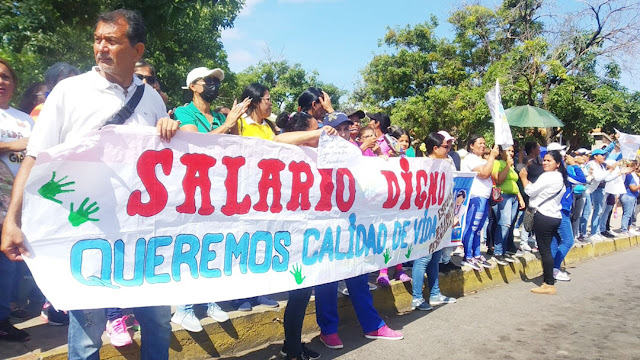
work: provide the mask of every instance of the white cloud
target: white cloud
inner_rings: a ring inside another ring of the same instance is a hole
[[[243,33],[239,30],[235,28],[226,28],[228,29],[224,29],[221,33],[221,39],[224,44],[226,44],[229,42],[235,41],[239,40],[243,38]]]
[[[240,72],[244,70],[248,67],[257,63],[259,59],[256,55],[247,50],[241,49],[237,49],[235,50],[231,50],[228,54],[228,61],[230,69],[235,72]]]
[[[246,16],[251,15],[256,6],[261,3],[265,1],[263,0],[245,0],[245,5],[241,11],[238,16]]]

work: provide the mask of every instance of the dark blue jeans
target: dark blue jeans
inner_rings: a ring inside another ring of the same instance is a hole
[[[5,320],[8,318],[10,311],[10,304],[12,300],[13,293],[13,289],[15,282],[17,263],[11,261],[6,257],[4,253],[0,252],[0,321]]]
[[[302,351],[301,335],[303,322],[307,306],[314,287],[309,287],[307,288],[289,291],[289,298],[285,309],[284,318],[284,327],[285,339],[283,349],[289,357],[299,358]]]
[[[377,330],[386,324],[380,317],[373,305],[373,298],[368,285],[368,274],[363,274],[358,276],[344,280],[349,291],[349,296],[361,326],[365,333],[371,332]],[[316,311],[316,318],[322,334],[327,335],[333,334],[337,332],[339,320],[337,305],[337,290],[338,282],[323,284],[315,287]]]

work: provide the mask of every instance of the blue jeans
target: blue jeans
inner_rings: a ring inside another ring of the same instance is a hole
[[[503,255],[507,246],[507,242],[509,238],[509,233],[518,210],[518,206],[517,195],[509,194],[503,194],[503,201],[493,206],[493,210],[496,217],[497,229],[495,234],[494,253],[496,255]]]
[[[447,264],[450,262],[452,255],[453,252],[456,248],[456,246],[452,246],[454,247],[446,247],[441,249],[442,257],[441,255],[440,263],[443,264]]]
[[[600,225],[601,221],[601,217],[604,209],[605,203],[604,191],[603,188],[596,188],[591,195],[591,204],[593,212],[591,220],[591,235],[595,235],[601,233]]]
[[[469,202],[465,224],[466,224],[464,233],[462,238],[465,254],[465,258],[469,259],[469,258],[481,256],[480,249],[480,243],[481,233],[487,218],[489,207],[488,199],[480,197],[472,197]]]
[[[386,324],[380,317],[373,305],[373,298],[368,285],[368,274],[363,274],[358,276],[344,280],[349,292],[349,296],[361,326],[365,333],[375,331]],[[322,334],[327,335],[337,333],[339,318],[337,308],[337,292],[338,282],[329,283],[315,286],[315,290],[316,318]]]
[[[551,241],[551,254],[554,259],[554,268],[559,269],[564,259],[570,250],[574,243],[574,236],[573,234],[570,214],[567,210],[562,210],[562,218],[556,234]]]
[[[613,209],[614,205],[605,204],[604,210],[601,216],[600,223],[600,232],[603,232],[607,230],[607,222],[610,216]]]
[[[574,236],[586,235],[581,231],[582,215],[583,210],[585,206],[587,196],[583,193],[579,194],[573,193],[573,201],[571,213],[571,217],[572,229]]]
[[[620,198],[623,208],[623,215],[621,221],[621,230],[628,231],[631,224],[631,219],[634,214],[637,198],[631,195],[627,194],[623,194]]]
[[[68,359],[73,360],[79,359],[100,360],[99,351],[102,345],[102,335],[105,330],[106,320],[106,309],[92,309],[90,310],[73,310],[69,312],[68,345]],[[169,359],[169,347],[171,331],[170,318],[172,309],[168,306],[149,307],[133,308],[133,312],[141,328],[141,337],[140,358],[144,360]]]
[[[585,236],[587,236],[587,226],[592,210],[592,205],[591,194],[585,193],[584,196],[585,201],[581,217],[580,218],[580,235]]]
[[[440,295],[439,280],[439,264],[442,253],[442,249],[427,256],[414,260],[412,271],[412,294],[414,300],[418,300],[423,299],[423,292],[424,276],[426,271],[428,283],[430,290],[430,297]]]
[[[10,260],[6,257],[4,253],[0,252],[0,321],[5,320],[9,317],[10,311],[10,304],[12,300],[13,289],[15,282],[17,263]]]

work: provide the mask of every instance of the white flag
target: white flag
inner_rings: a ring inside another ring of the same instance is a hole
[[[498,80],[496,80],[496,87],[485,94],[485,99],[490,110],[494,125],[494,132],[495,144],[500,145],[505,148],[514,144],[511,132],[503,106],[501,102],[500,89]]]
[[[637,154],[640,147],[640,135],[633,135],[620,132],[616,128],[616,132],[620,135],[618,138],[620,147],[622,154],[623,159],[636,160]]]

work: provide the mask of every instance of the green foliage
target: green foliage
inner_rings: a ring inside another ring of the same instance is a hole
[[[182,98],[180,88],[184,83],[188,71],[197,66],[219,67],[228,72],[228,63],[220,38],[220,30],[232,26],[235,17],[244,4],[243,0],[208,1],[203,0],[3,0],[0,4],[0,57],[6,58],[21,76],[22,90],[31,82],[41,81],[44,71],[52,64],[59,61],[65,61],[86,71],[95,64],[92,51],[92,39],[94,23],[99,13],[122,7],[139,11],[145,20],[147,39],[145,56],[156,68],[160,80],[173,103],[179,104]],[[234,77],[230,76],[222,88],[222,94],[233,85]],[[19,100],[14,98],[14,104]]]
[[[447,21],[454,27],[454,38],[450,40],[436,38],[434,31],[439,23],[433,17],[426,23],[389,30],[379,44],[389,46],[392,51],[374,57],[362,72],[364,83],[353,94],[353,100],[363,103],[365,107],[380,109],[389,113],[393,123],[404,127],[420,138],[433,131],[445,129],[456,136],[478,133],[491,140],[493,128],[484,95],[499,79],[504,108],[527,104],[546,108],[560,118],[566,125],[562,130],[564,137],[574,145],[585,145],[591,141],[588,136],[592,129],[600,127],[607,132],[612,132],[614,128],[637,134],[640,127],[638,120],[640,93],[631,93],[617,83],[621,70],[620,65],[601,55],[604,42],[600,40],[601,32],[582,30],[558,43],[547,36],[539,15],[545,0],[505,0],[495,10],[479,5],[464,6],[451,14]],[[541,132],[512,128],[513,133],[523,138],[533,136],[541,137]]]

